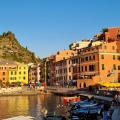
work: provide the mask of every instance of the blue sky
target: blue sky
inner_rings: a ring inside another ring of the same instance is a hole
[[[73,43],[72,42],[81,40],[87,38],[92,38],[95,34],[100,32],[102,28],[118,26],[120,26],[120,0],[0,0],[0,34],[4,33],[2,32],[12,31],[15,35],[20,44],[25,47],[27,46],[29,50],[33,52],[38,56],[42,58],[49,56],[56,53],[57,51],[65,49],[69,49],[69,44]]]

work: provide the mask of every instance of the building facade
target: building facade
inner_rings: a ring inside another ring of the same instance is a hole
[[[17,69],[17,64],[13,62],[0,62],[0,80],[1,80],[3,85],[5,85],[8,80],[9,82],[9,70],[12,69]]]
[[[11,69],[13,68],[9,69],[9,81],[10,83],[15,82],[19,82],[28,84],[28,65],[23,64],[21,63],[17,63],[17,68],[15,69]]]

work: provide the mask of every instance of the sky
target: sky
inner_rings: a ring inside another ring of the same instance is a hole
[[[0,0],[0,34],[4,34],[2,33],[10,31],[14,33],[16,38],[23,47],[27,47],[30,51],[34,52],[36,56],[39,56],[40,58],[44,58],[56,53],[60,50],[69,49],[69,45],[73,42],[78,41],[85,39],[93,38],[95,34],[99,33],[103,29],[101,28],[106,28],[120,26],[120,0]]]

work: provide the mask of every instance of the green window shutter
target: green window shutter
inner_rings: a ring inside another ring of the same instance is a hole
[[[101,59],[104,59],[104,55],[101,55]]]
[[[102,70],[106,69],[104,68],[104,64],[102,64]]]
[[[113,60],[115,60],[115,55],[113,55]]]
[[[118,70],[120,70],[120,64],[118,67]]]
[[[113,64],[113,70],[116,70],[116,66],[117,65]]]

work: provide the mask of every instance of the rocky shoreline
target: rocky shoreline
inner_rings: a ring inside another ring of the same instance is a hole
[[[39,89],[35,89],[31,88],[33,89],[25,87],[21,89],[16,91],[15,90],[6,92],[4,89],[0,94],[0,97],[5,96],[20,96],[33,95],[39,95],[37,94],[41,95],[46,94],[50,94],[52,93]]]

